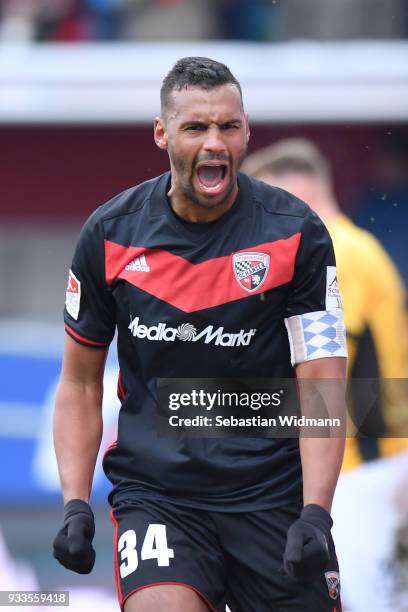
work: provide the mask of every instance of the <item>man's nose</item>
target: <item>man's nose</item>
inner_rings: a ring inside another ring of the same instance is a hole
[[[214,127],[209,129],[206,134],[206,136],[203,147],[207,151],[216,153],[220,153],[226,151],[226,147],[223,139],[222,134],[219,128]]]

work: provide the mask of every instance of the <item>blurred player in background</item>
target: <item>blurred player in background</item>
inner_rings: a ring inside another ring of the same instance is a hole
[[[248,156],[243,165],[243,171],[269,184],[285,189],[309,204],[326,224],[333,240],[336,256],[338,277],[343,300],[349,359],[348,372],[350,377],[364,379],[404,379],[407,374],[407,324],[403,283],[392,261],[376,239],[366,231],[359,228],[341,211],[334,194],[329,163],[315,145],[306,139],[292,138],[279,141]],[[350,482],[343,476],[340,480],[334,508],[340,557],[342,561],[343,591],[346,603],[352,605],[357,588],[364,603],[357,611],[385,609],[379,601],[378,577],[371,571],[377,555],[364,541],[358,546],[364,529],[369,540],[380,532],[388,537],[385,547],[391,547],[393,524],[383,514],[392,512],[391,489],[398,485],[397,465],[400,460],[403,472],[408,448],[408,439],[399,436],[407,431],[407,400],[403,385],[388,384],[382,396],[358,422],[360,426],[358,435],[347,439],[343,468],[344,472],[362,463],[403,452],[402,459],[381,466],[376,474],[375,469],[354,474]],[[364,394],[368,388],[357,384],[353,388],[352,409],[357,415],[364,403]],[[390,551],[380,553],[379,567]],[[359,585],[350,591],[351,576]],[[365,596],[370,592],[373,600],[371,605]],[[384,578],[384,566],[377,570]],[[381,539],[377,537],[378,549],[382,547]],[[386,508],[382,505],[387,497]],[[383,486],[388,487],[389,496]]]
[[[113,485],[110,499],[115,530],[115,567],[120,606],[127,612],[203,612],[224,610],[227,602],[232,612],[341,612],[338,566],[331,534],[331,504],[344,450],[342,437],[261,438],[180,438],[157,436],[156,378],[293,378],[295,369],[299,379],[336,378],[342,391],[332,399],[344,416],[345,339],[342,312],[338,302],[334,254],[328,231],[309,207],[295,198],[237,172],[248,147],[249,128],[239,83],[224,64],[205,58],[182,58],[164,79],[161,93],[162,115],[155,120],[154,135],[157,146],[169,154],[171,171],[128,190],[95,211],[82,230],[69,276],[65,311],[66,339],[63,368],[57,394],[54,435],[65,506],[63,526],[54,541],[54,555],[66,568],[85,574],[92,570],[95,554],[92,543],[95,525],[89,502],[94,466],[101,438],[102,377],[108,348],[117,327],[121,406],[117,441],[105,455],[104,468]],[[311,322],[329,333],[303,331]]]

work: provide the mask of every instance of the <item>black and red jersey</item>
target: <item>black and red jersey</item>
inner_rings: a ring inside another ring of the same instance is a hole
[[[70,272],[65,313],[66,331],[73,339],[88,346],[107,347],[117,332],[121,401],[117,442],[104,457],[104,469],[113,486],[110,503],[139,496],[170,498],[176,503],[209,510],[238,511],[267,509],[302,498],[301,471],[298,440],[257,438],[179,439],[159,437],[156,430],[156,383],[158,378],[186,378],[293,377],[293,363],[320,357],[344,354],[333,248],[325,227],[308,206],[290,194],[239,173],[239,192],[233,207],[215,223],[186,223],[174,214],[167,199],[171,177],[168,173],[123,192],[95,211],[87,221],[81,233]]]

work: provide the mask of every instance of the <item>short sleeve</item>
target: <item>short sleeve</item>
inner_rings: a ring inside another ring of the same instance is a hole
[[[296,260],[294,275],[286,305],[285,324],[288,332],[292,365],[315,359],[326,357],[347,357],[346,341],[341,296],[338,284],[334,251],[329,233],[317,215],[311,209],[305,217],[302,228],[300,245]]]
[[[69,271],[64,314],[65,328],[67,333],[78,342],[91,347],[106,347],[110,344],[115,332],[116,311],[113,297],[105,281],[104,233],[99,211],[95,211],[87,221],[82,229],[75,251],[71,267]]]

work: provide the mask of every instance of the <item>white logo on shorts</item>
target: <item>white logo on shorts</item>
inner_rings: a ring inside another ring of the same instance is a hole
[[[330,597],[335,600],[339,597],[340,591],[340,584],[339,573],[336,571],[330,571],[325,573],[325,577]]]

